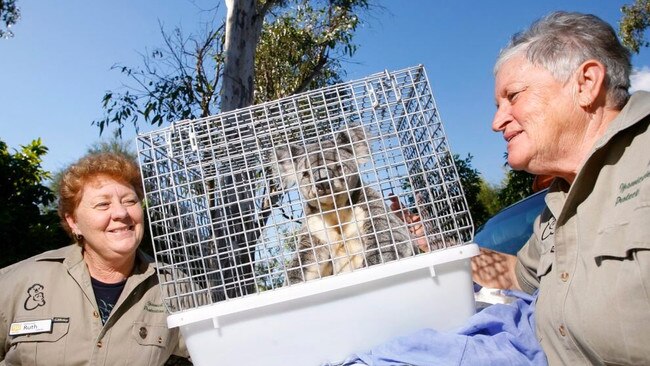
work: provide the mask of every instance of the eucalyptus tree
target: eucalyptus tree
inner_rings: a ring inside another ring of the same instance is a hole
[[[13,37],[13,33],[10,28],[17,23],[20,18],[20,9],[16,5],[16,0],[0,0],[0,38],[9,38]]]
[[[142,125],[162,126],[175,121],[203,117],[291,95],[295,93],[341,81],[345,73],[342,63],[354,55],[357,47],[353,39],[356,30],[361,21],[360,14],[371,8],[367,0],[243,0],[228,2],[227,19],[218,19],[219,6],[214,6],[212,21],[202,24],[199,31],[188,34],[178,27],[169,32],[160,26],[162,45],[142,53],[142,64],[137,66],[117,64],[112,67],[124,77],[123,86],[106,92],[102,100],[104,116],[92,122],[102,131],[114,128],[118,134],[129,124],[138,132]]]
[[[650,42],[647,41],[644,36],[646,30],[650,25],[650,0],[635,0],[634,4],[624,5],[621,9],[623,16],[619,22],[619,32],[622,42],[634,52],[639,53],[641,47],[646,47],[650,46]]]

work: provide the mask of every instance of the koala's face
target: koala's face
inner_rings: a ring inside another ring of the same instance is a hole
[[[368,159],[369,149],[362,129],[358,127],[337,134],[335,139],[307,145],[293,145],[277,148],[275,154],[278,172],[285,186],[297,184],[302,196],[310,206],[318,207],[335,205],[339,208],[349,202],[352,195],[352,191],[360,187],[359,164]]]
[[[335,201],[339,206],[349,201],[350,191],[360,185],[360,179],[358,173],[358,165],[351,150],[338,147],[333,143],[307,145],[305,156],[296,160],[297,183],[302,196],[311,205],[315,199],[322,205],[332,206]],[[312,149],[320,149],[315,151]]]

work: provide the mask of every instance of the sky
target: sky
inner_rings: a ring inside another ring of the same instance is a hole
[[[168,31],[179,25],[187,33],[200,31],[203,23],[208,20],[207,10],[218,4],[225,10],[222,1],[186,0],[139,0],[89,1],[81,0],[51,1],[17,0],[22,16],[18,24],[13,27],[14,39],[0,39],[0,137],[13,151],[39,137],[49,150],[43,161],[44,169],[56,172],[82,156],[92,144],[111,138],[111,130],[99,135],[99,128],[91,123],[105,115],[100,102],[106,90],[119,90],[124,80],[119,72],[111,69],[114,64],[141,66],[141,54],[162,44],[159,23]],[[505,143],[501,135],[491,131],[491,121],[495,111],[492,67],[498,53],[512,34],[522,30],[536,19],[554,10],[580,11],[597,15],[618,29],[621,6],[634,0],[547,0],[543,1],[485,0],[467,1],[405,0],[374,1],[381,7],[361,15],[363,23],[356,34],[357,53],[343,64],[348,73],[344,80],[355,80],[385,70],[393,71],[420,64],[425,66],[451,149],[462,157],[473,155],[472,164],[489,183],[498,184],[503,179]],[[631,60],[634,67],[633,88],[650,90],[650,48],[645,48]],[[123,132],[124,139],[135,140],[135,132],[130,125]]]

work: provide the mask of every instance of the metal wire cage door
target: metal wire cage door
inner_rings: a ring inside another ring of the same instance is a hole
[[[368,77],[201,119],[176,122],[171,126],[137,136],[138,152],[145,190],[148,216],[165,304],[171,313],[282,288],[381,265],[389,261],[404,261],[472,241],[473,229],[465,198],[424,68],[419,66],[397,71],[379,73]],[[415,222],[407,218],[417,215]]]

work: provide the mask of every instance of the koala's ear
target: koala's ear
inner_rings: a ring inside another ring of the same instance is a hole
[[[274,150],[274,154],[273,169],[281,180],[283,184],[283,186],[288,187],[292,185],[296,182],[296,160],[304,156],[305,151],[302,147],[294,145],[289,145],[287,146],[279,147]]]
[[[337,146],[353,151],[358,161],[361,163],[368,161],[370,154],[370,150],[363,127],[359,126],[350,126],[350,128],[339,132],[336,137],[336,142]]]

